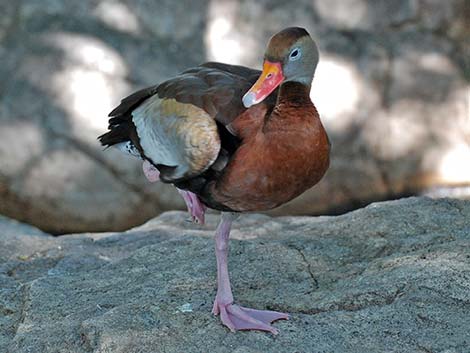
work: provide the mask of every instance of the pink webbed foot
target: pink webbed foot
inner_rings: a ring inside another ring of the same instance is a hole
[[[234,304],[221,304],[216,297],[212,312],[215,315],[220,315],[222,323],[226,326],[233,332],[240,330],[258,330],[270,332],[275,335],[279,334],[279,330],[270,325],[273,322],[279,320],[288,320],[290,315],[283,313],[274,311],[262,310],[247,308]]]
[[[159,174],[160,174],[156,167],[153,166],[149,161],[145,160],[143,163],[143,170],[144,174],[149,181],[152,182],[157,182],[159,179]]]
[[[177,188],[178,191],[183,198],[186,204],[188,211],[190,214],[193,222],[204,224],[205,222],[205,212],[206,208],[199,199],[196,194],[188,191],[179,189]]]

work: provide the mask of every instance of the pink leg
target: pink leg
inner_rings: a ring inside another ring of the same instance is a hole
[[[159,179],[159,172],[149,161],[145,160],[143,163],[143,170],[144,174],[149,181],[152,182],[157,182]]]
[[[177,188],[178,191],[183,198],[186,204],[188,211],[191,215],[193,221],[197,223],[204,224],[205,220],[205,212],[206,208],[195,194],[188,191],[182,190]],[[143,169],[145,177],[151,182],[155,182],[159,180],[159,172],[149,161],[145,160],[143,163]]]
[[[218,286],[217,293],[212,311],[214,315],[220,314],[222,323],[232,331],[241,330],[258,330],[267,331],[277,335],[278,330],[270,325],[271,322],[282,319],[289,319],[288,315],[283,313],[272,311],[267,311],[252,309],[233,304],[233,296],[230,283],[227,258],[228,256],[228,241],[231,225],[235,217],[230,213],[222,213],[222,218],[217,228],[215,237],[216,245],[217,273],[217,280]]]
[[[178,191],[183,198],[186,204],[188,211],[191,215],[193,221],[197,223],[204,224],[205,222],[205,213],[206,207],[202,204],[197,195],[189,191],[183,190],[177,188]]]

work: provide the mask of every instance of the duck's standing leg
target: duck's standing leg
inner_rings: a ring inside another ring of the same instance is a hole
[[[267,331],[277,335],[278,330],[269,324],[274,321],[282,319],[289,319],[288,315],[280,312],[259,310],[252,309],[233,304],[233,296],[230,283],[228,268],[228,244],[231,225],[234,219],[236,219],[237,215],[223,212],[221,216],[221,220],[217,228],[215,236],[215,248],[217,263],[217,292],[212,311],[214,315],[220,315],[222,323],[232,331],[241,330],[258,330]]]
[[[197,223],[204,224],[205,220],[205,213],[206,207],[202,204],[197,195],[189,191],[183,190],[177,188],[178,191],[183,198],[186,204],[188,211],[191,216],[193,221]],[[157,182],[159,179],[159,172],[149,161],[145,160],[143,163],[143,172],[147,179],[151,182]]]

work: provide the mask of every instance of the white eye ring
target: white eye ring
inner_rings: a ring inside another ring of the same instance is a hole
[[[294,48],[289,55],[289,60],[292,61],[298,60],[301,56],[301,49],[299,48]]]

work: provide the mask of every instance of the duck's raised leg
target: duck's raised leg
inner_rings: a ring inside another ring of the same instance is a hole
[[[204,224],[205,218],[205,207],[194,193],[185,190],[177,189],[178,191],[183,198],[186,204],[188,211],[191,216],[193,221],[197,223]],[[147,179],[151,182],[157,182],[159,179],[159,173],[158,169],[153,166],[149,161],[145,160],[143,163],[143,172]]]
[[[193,222],[203,224],[205,223],[205,212],[206,208],[199,199],[196,194],[188,191],[177,188],[177,190],[183,198],[186,204],[188,211],[191,215]]]
[[[215,248],[217,263],[217,282],[218,288],[212,311],[214,315],[220,315],[222,323],[232,331],[241,330],[258,330],[267,331],[277,335],[278,330],[269,324],[274,321],[282,319],[289,319],[288,315],[280,312],[259,310],[252,309],[233,304],[233,296],[231,288],[228,270],[228,242],[231,225],[236,216],[231,213],[222,213],[221,220],[217,228],[215,238]]]
[[[152,165],[149,161],[145,160],[142,166],[144,174],[148,180],[149,181],[151,182],[155,182],[159,181],[159,174],[160,174],[157,168]]]

